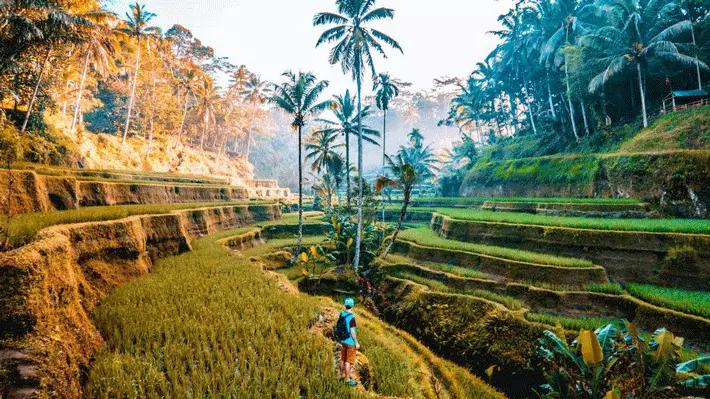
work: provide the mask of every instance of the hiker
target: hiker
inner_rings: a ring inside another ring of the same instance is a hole
[[[358,342],[356,331],[356,323],[354,314],[352,312],[355,302],[353,298],[346,298],[344,301],[345,310],[342,311],[336,324],[334,330],[336,339],[339,341],[342,347],[341,352],[341,356],[339,364],[341,380],[342,378],[347,386],[356,386],[357,382],[352,379],[352,370],[356,363],[356,356],[360,346]]]

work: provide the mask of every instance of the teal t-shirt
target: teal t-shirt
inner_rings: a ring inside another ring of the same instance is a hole
[[[354,329],[355,333],[357,333],[355,317],[352,313],[346,311],[342,311],[340,316],[346,317],[346,324],[350,329]],[[351,333],[351,336],[347,339],[343,341],[341,341],[341,344],[352,346],[355,346],[355,341]]]

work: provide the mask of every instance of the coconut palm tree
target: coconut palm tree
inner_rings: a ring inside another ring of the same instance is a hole
[[[64,8],[53,5],[49,2],[39,1],[33,2],[33,7],[45,13],[45,17],[30,27],[25,26],[26,34],[29,34],[39,40],[41,45],[46,47],[46,51],[41,63],[39,73],[36,78],[34,87],[21,129],[21,132],[25,132],[46,70],[50,64],[49,61],[56,44],[64,42],[75,42],[80,41],[76,31],[83,28],[91,24],[90,15],[78,14]],[[19,7],[25,7],[24,2],[20,2]]]
[[[183,98],[183,109],[180,126],[176,142],[176,146],[180,141],[180,139],[184,130],[185,125],[190,102],[190,98],[194,98],[197,80],[197,72],[193,69],[188,69],[185,73],[178,77],[177,89],[182,91],[184,95]]]
[[[403,192],[403,202],[398,222],[390,241],[381,257],[386,258],[398,236],[402,225],[405,220],[407,209],[411,201],[411,193],[413,188],[420,180],[416,167],[405,159],[400,152],[393,161],[391,157],[387,156],[386,159],[391,177],[379,176],[376,182],[375,191],[381,193],[383,189],[387,187],[399,189]]]
[[[126,27],[118,29],[119,31],[131,37],[135,37],[136,43],[136,54],[134,72],[131,87],[131,91],[128,105],[124,132],[123,134],[122,143],[125,144],[130,125],[132,108],[134,103],[136,89],[140,63],[141,46],[144,42],[148,42],[152,38],[158,37],[161,33],[159,27],[149,26],[149,22],[156,16],[156,14],[146,11],[145,6],[135,3],[131,8],[131,12],[126,14]]]
[[[116,44],[115,39],[115,32],[110,28],[109,23],[115,20],[116,16],[113,12],[100,8],[86,13],[86,17],[92,19],[92,24],[83,29],[80,34],[80,39],[84,44],[86,48],[84,54],[82,72],[80,82],[77,93],[73,118],[70,128],[70,132],[74,132],[78,119],[81,108],[82,95],[89,66],[93,65],[95,70],[100,73],[104,74],[113,66],[114,62],[113,55],[115,51]]]
[[[392,80],[389,74],[385,73],[380,73],[375,82],[373,88],[376,92],[376,104],[378,108],[383,111],[382,151],[382,175],[386,177],[386,139],[387,113],[390,103],[395,97],[399,96],[400,91],[398,86]],[[382,201],[382,223],[385,224],[385,201],[383,196]]]
[[[343,159],[338,150],[345,146],[338,142],[338,133],[322,130],[314,132],[307,142],[306,147],[307,154],[306,159],[313,160],[311,170],[323,176],[323,185],[326,190],[328,205],[328,211],[331,211],[333,189],[335,185],[334,182],[339,176],[332,172],[342,170]]]
[[[292,258],[292,263],[296,261],[296,256],[301,252],[303,229],[303,167],[302,144],[302,129],[312,118],[332,106],[331,101],[318,102],[318,98],[328,86],[328,81],[318,81],[312,73],[286,71],[283,76],[287,79],[283,84],[273,86],[273,95],[269,100],[283,110],[293,116],[292,128],[298,132],[299,205],[299,221],[297,245]]]
[[[322,34],[317,42],[316,47],[322,44],[337,42],[331,51],[329,60],[332,65],[340,64],[344,73],[350,73],[357,85],[358,105],[358,114],[362,114],[362,79],[367,69],[370,69],[373,77],[377,75],[374,65],[372,53],[377,52],[386,58],[386,54],[383,48],[383,43],[403,53],[398,42],[381,31],[366,26],[370,23],[378,20],[394,18],[394,10],[387,8],[374,8],[377,0],[336,0],[338,13],[320,13],[315,16],[313,22],[315,26],[336,24],[336,26],[328,29]],[[354,271],[358,271],[360,256],[360,246],[363,224],[363,210],[362,145],[363,139],[362,118],[358,118],[358,226],[356,238],[356,249],[353,263]]]
[[[203,120],[203,129],[200,140],[200,149],[203,150],[205,139],[209,129],[210,123],[214,118],[220,100],[220,96],[218,90],[213,81],[208,75],[203,78],[202,84],[198,88],[195,93],[198,103],[198,111],[201,115]]]
[[[271,96],[271,85],[266,81],[261,79],[259,75],[252,74],[244,85],[244,89],[240,93],[244,99],[252,108],[252,115],[250,121],[250,126],[247,132],[245,147],[245,158],[248,159],[249,157],[252,140],[253,125],[258,108],[267,102],[269,97]]]
[[[367,119],[371,114],[371,110],[369,106],[363,108],[360,112],[356,114],[356,107],[355,98],[351,96],[349,90],[347,90],[344,96],[337,95],[333,97],[333,106],[332,111],[335,117],[335,122],[328,119],[319,119],[318,122],[323,123],[325,127],[322,131],[329,133],[336,133],[344,136],[345,146],[345,164],[346,174],[347,208],[349,213],[351,208],[350,187],[351,162],[350,161],[350,135],[358,136],[360,127],[362,128],[363,140],[374,145],[379,145],[376,139],[379,135],[379,132],[359,123],[360,119]]]
[[[646,106],[646,94],[644,84],[644,69],[652,59],[662,60],[684,66],[693,67],[697,65],[707,69],[706,65],[694,57],[682,54],[673,39],[684,33],[689,33],[693,25],[689,20],[671,21],[661,17],[663,9],[676,6],[674,3],[660,2],[652,0],[614,0],[609,6],[608,17],[611,23],[586,36],[584,40],[602,56],[598,59],[606,68],[589,83],[589,92],[594,92],[605,85],[609,79],[631,68],[635,69],[638,81],[642,108],[643,126],[648,128],[648,116]]]

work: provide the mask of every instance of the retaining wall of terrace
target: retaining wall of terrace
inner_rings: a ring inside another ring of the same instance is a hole
[[[632,282],[698,290],[706,289],[710,284],[710,235],[599,230],[491,222],[456,220],[438,214],[433,217],[431,227],[442,237],[468,242],[509,247],[591,260],[595,264],[603,266],[612,279]],[[678,262],[668,258],[672,250],[682,250],[688,255]]]
[[[394,251],[421,261],[449,264],[512,280],[522,280],[541,283],[555,284],[581,288],[591,283],[604,283],[609,281],[605,269],[599,266],[589,267],[565,267],[536,264],[494,257],[470,252],[422,246],[408,241],[398,240],[393,246]]]
[[[281,211],[278,205],[210,208],[175,212],[171,214],[136,216],[120,220],[60,226],[44,229],[33,243],[0,255],[0,336],[0,341],[6,344],[0,348],[0,397],[36,394],[45,397],[81,398],[81,378],[85,373],[92,357],[104,342],[90,319],[91,312],[114,288],[149,272],[155,260],[191,250],[191,241],[197,237],[247,225],[256,222],[281,218]]]
[[[53,176],[41,175],[31,171],[13,171],[11,175],[13,183],[10,211],[13,215],[23,213],[76,209],[80,207],[139,204],[218,202],[249,200],[250,194],[246,188],[226,186],[222,187],[187,185],[134,184],[115,182],[78,181],[74,176]],[[7,192],[10,180],[6,171],[0,171],[0,192]]]
[[[700,317],[656,306],[626,295],[616,295],[592,292],[558,291],[534,287],[524,284],[463,277],[444,272],[410,264],[387,265],[385,270],[402,271],[441,282],[454,289],[467,290],[481,289],[506,295],[523,301],[530,311],[566,315],[572,317],[598,317],[631,321],[644,330],[651,331],[664,327],[677,334],[686,338],[686,341],[705,350],[710,349],[705,337],[710,336],[710,320]]]

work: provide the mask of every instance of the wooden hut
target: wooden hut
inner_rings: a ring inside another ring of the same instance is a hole
[[[673,91],[664,99],[663,104],[662,113],[665,113],[678,111],[696,107],[701,107],[706,105],[710,105],[710,96],[706,90],[689,90],[687,91]]]

